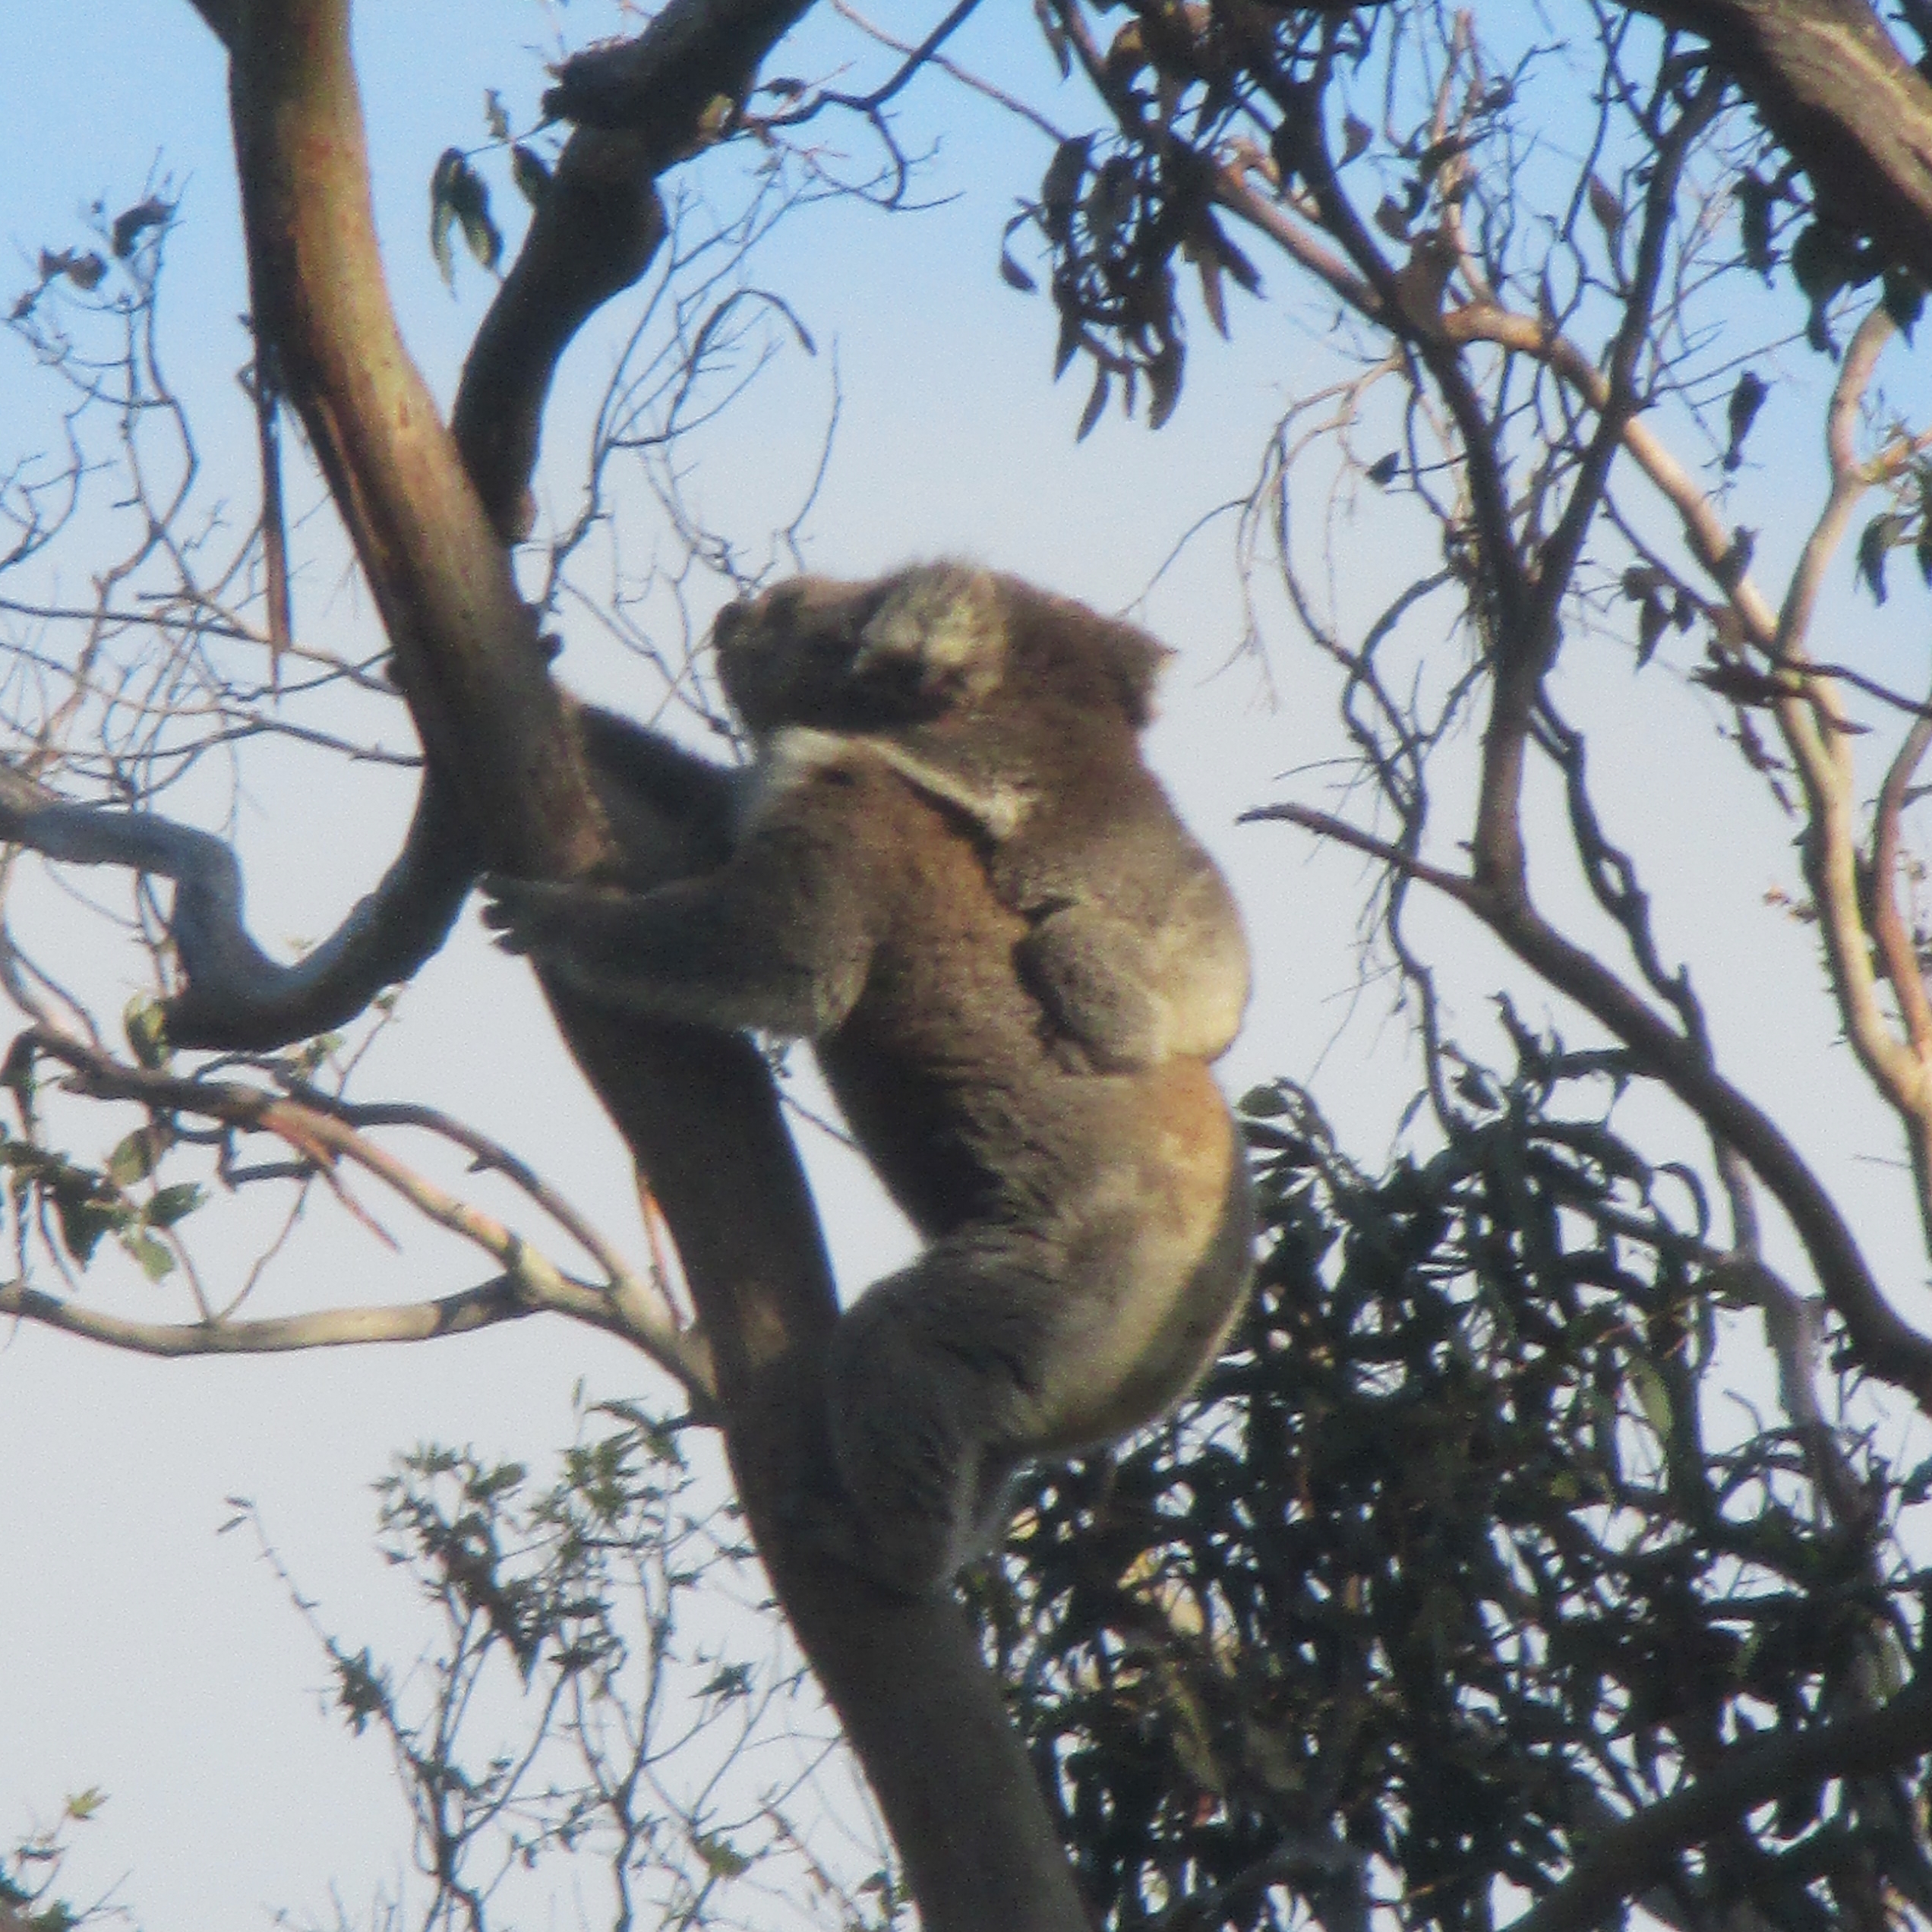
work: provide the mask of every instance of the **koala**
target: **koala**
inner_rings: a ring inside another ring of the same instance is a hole
[[[1252,1270],[1254,1214],[1240,1135],[1201,1051],[1166,1050],[1101,1072],[1061,1053],[1021,959],[1035,930],[1027,888],[995,882],[1002,853],[1037,835],[1040,874],[1063,865],[1068,902],[1113,911],[1104,895],[1082,896],[1072,835],[1056,860],[1052,787],[1066,781],[1018,724],[1025,689],[1005,694],[1010,662],[983,641],[956,652],[941,628],[899,639],[854,670],[853,625],[801,620],[826,594],[810,583],[721,617],[716,632],[722,685],[755,740],[757,761],[736,790],[727,856],[710,869],[647,892],[495,878],[491,917],[508,944],[598,1000],[655,1016],[808,1040],[861,1148],[927,1244],[914,1263],[865,1290],[834,1328],[826,1368],[826,1469],[803,1473],[788,1507],[801,1530],[889,1589],[916,1596],[936,1591],[1004,1533],[1009,1480],[1023,1462],[1103,1446],[1167,1411],[1213,1360],[1242,1304]],[[1078,611],[999,581],[994,590],[1039,627],[1043,701],[1069,723],[1077,675],[1045,679],[1055,613],[1068,618],[1068,656],[1100,661]],[[1017,735],[908,741],[904,731],[983,705],[1012,706]],[[886,730],[935,768],[914,776],[872,740]],[[986,822],[1005,788],[1027,792],[1003,837]],[[1138,767],[1130,706],[1115,691],[1125,749]],[[1144,903],[1124,882],[1110,883],[1129,914]]]
[[[803,577],[722,614],[718,627],[733,658],[735,695],[755,731],[761,719],[833,732],[868,747],[930,797],[961,813],[981,835],[995,894],[1028,923],[1018,961],[1049,1023],[1087,1065],[1105,1072],[1150,1065],[1173,1055],[1216,1059],[1235,1037],[1249,995],[1249,957],[1239,913],[1223,875],[1180,822],[1137,748],[1166,651],[1144,633],[1016,580],[954,562],[914,566],[871,583]]]

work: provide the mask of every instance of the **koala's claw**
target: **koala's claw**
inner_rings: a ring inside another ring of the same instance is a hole
[[[494,873],[485,875],[481,883],[485,897],[481,915],[485,923],[495,936],[496,943],[507,952],[522,955],[540,951],[555,938],[555,886]]]

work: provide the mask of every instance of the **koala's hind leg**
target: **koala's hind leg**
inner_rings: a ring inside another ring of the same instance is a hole
[[[1010,1252],[940,1241],[913,1266],[873,1286],[841,1319],[832,1337],[827,1375],[828,1420],[833,1462],[841,1492],[834,1520],[815,1521],[810,1533],[848,1561],[901,1594],[923,1595],[942,1587],[960,1567],[987,1552],[1004,1532],[1009,1483],[1023,1445],[1040,1433],[1027,1367],[1044,1359],[1053,1349],[1057,1292]]]

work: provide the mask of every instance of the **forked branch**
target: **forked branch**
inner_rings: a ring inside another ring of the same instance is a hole
[[[507,1151],[423,1108],[348,1107],[315,1093],[295,1097],[236,1081],[196,1080],[128,1064],[69,1037],[37,1030],[24,1036],[14,1051],[66,1065],[69,1089],[94,1098],[134,1102],[157,1116],[198,1118],[238,1132],[275,1136],[339,1192],[345,1166],[371,1176],[425,1217],[487,1253],[504,1271],[495,1280],[448,1296],[408,1304],[330,1309],[286,1318],[257,1320],[222,1316],[190,1324],[127,1320],[15,1283],[0,1288],[0,1311],[137,1352],[169,1356],[264,1353],[352,1343],[424,1340],[548,1311],[588,1322],[631,1340],[677,1379],[700,1408],[714,1406],[716,1385],[708,1345],[680,1319],[662,1290],[630,1270],[569,1204]],[[426,1129],[454,1141],[479,1163],[506,1176],[592,1254],[606,1277],[598,1283],[569,1275],[507,1224],[438,1185],[371,1138],[365,1128],[381,1124]]]

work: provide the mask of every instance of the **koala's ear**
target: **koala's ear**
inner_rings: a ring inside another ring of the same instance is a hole
[[[1166,665],[1177,654],[1144,632],[1129,625],[1114,625],[1110,655],[1123,709],[1136,730],[1144,728],[1154,717],[1155,689]]]
[[[860,627],[850,668],[860,682],[896,684],[902,691],[928,702],[970,707],[997,689],[1005,673],[1009,627],[997,579],[989,572],[958,563],[943,562],[911,567],[886,580],[871,614]]]

